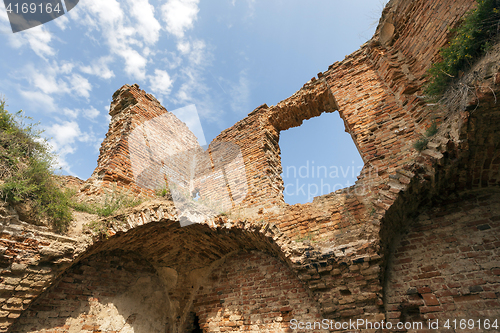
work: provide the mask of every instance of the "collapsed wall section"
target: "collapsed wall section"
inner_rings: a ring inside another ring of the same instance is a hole
[[[246,180],[249,192],[239,206],[247,208],[257,208],[265,210],[272,210],[277,207],[285,205],[283,195],[284,185],[281,177],[282,169],[280,156],[279,137],[280,131],[301,125],[303,121],[320,115],[324,112],[334,112],[337,107],[335,100],[325,81],[314,79],[304,85],[300,90],[290,97],[274,106],[269,107],[265,103],[253,111],[244,119],[224,131],[216,138],[213,142],[230,142],[235,144],[240,148],[246,171]]]
[[[265,208],[256,220],[242,220],[234,222],[235,228],[247,229],[278,230],[269,237],[285,239],[278,247],[271,246],[258,237],[231,238],[223,232],[177,230],[170,235],[164,226],[145,228],[127,238],[113,238],[106,245],[123,247],[133,251],[145,251],[149,260],[159,267],[163,265],[188,275],[185,271],[188,262],[200,270],[232,251],[241,250],[266,249],[274,256],[290,260],[300,279],[319,303],[319,311],[324,318],[343,320],[363,318],[383,320],[385,257],[393,237],[408,219],[407,215],[419,207],[419,195],[444,180],[434,179],[437,166],[467,155],[453,155],[450,148],[468,150],[467,144],[455,145],[454,138],[419,155],[412,147],[432,120],[432,115],[420,96],[425,71],[438,53],[439,48],[448,38],[447,25],[455,25],[459,18],[476,3],[472,0],[446,1],[393,1],[389,3],[375,38],[343,61],[332,65],[319,79],[310,81],[296,94],[275,106],[263,105],[219,136],[210,146],[214,149],[219,142],[235,144],[240,149],[246,175],[233,180],[224,179],[229,195],[235,201],[229,183],[237,187],[245,179],[249,192],[242,199],[241,207]],[[303,120],[337,109],[366,164],[355,186],[317,198],[311,204],[291,206],[283,205],[279,137],[280,130],[300,125]],[[114,97],[110,113],[113,119],[92,181],[115,182],[133,187],[133,173],[126,139],[130,131],[167,112],[152,97],[139,90],[137,86],[124,86]],[[486,114],[494,121],[473,116],[465,120],[466,132],[460,132],[459,140],[469,139],[470,147],[475,147],[459,165],[464,169],[458,171],[458,191],[470,187],[485,187],[498,184],[498,131],[492,129],[485,132],[479,130],[498,123],[495,112]],[[224,298],[213,293],[217,281],[199,297],[208,302],[206,314],[199,305],[199,317],[207,326],[212,322],[235,323],[230,319],[217,317],[215,309],[234,310],[219,301],[232,297],[237,288],[232,281],[221,277]],[[425,299],[415,308],[405,308],[405,301],[413,301],[411,294],[402,299],[390,300],[388,319],[398,319],[427,311]],[[201,175],[213,172],[217,159],[198,150],[193,159],[207,161],[194,164],[194,174]],[[136,221],[163,221],[156,209],[137,212]],[[10,304],[19,305],[20,300],[14,299],[5,305],[9,323],[24,310],[24,306],[11,308]],[[173,298],[181,304],[188,303],[186,295],[192,296],[190,289],[180,284]],[[263,328],[284,329],[277,319],[286,317],[281,311],[273,311],[273,321],[264,324]],[[243,272],[253,272],[251,265],[238,268],[232,263],[233,277],[242,277]],[[471,298],[468,309],[487,304],[482,295]],[[402,295],[398,285],[387,289],[388,295]],[[425,273],[418,267],[408,267],[417,277]],[[146,149],[141,151],[144,164],[150,163]],[[412,192],[415,183],[422,184],[423,192]],[[445,266],[440,273],[447,278],[452,275]],[[396,218],[394,224],[388,223],[387,212]],[[182,136],[185,127],[170,129]],[[228,229],[229,222],[225,219],[218,227]],[[269,261],[256,259],[264,267],[270,267]],[[435,229],[445,232],[448,225],[438,225]],[[489,208],[497,203],[488,199],[484,202]],[[492,284],[492,277],[483,269],[481,274],[490,276],[487,284]],[[123,231],[119,225],[111,234]],[[236,322],[245,316],[236,313]],[[157,233],[167,237],[149,237]],[[187,166],[180,173],[192,170]],[[480,257],[490,250],[485,248]],[[119,217],[128,223],[128,217]],[[475,284],[485,290],[484,284]],[[209,185],[212,192],[216,185]],[[149,176],[143,179],[157,179]]]

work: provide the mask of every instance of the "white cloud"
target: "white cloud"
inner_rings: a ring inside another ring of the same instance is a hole
[[[177,43],[177,47],[178,51],[182,53],[183,54],[187,54],[189,53],[191,49],[191,45],[190,42],[181,40]]]
[[[53,152],[56,153],[57,159],[57,163],[56,167],[59,167],[65,170],[71,174],[73,173],[69,164],[66,159],[66,155],[73,154],[76,150],[75,141],[81,136],[81,132],[78,124],[74,121],[69,122],[67,121],[60,124],[55,124],[50,127],[46,130],[46,134],[52,138],[48,140],[52,148]]]
[[[33,85],[44,93],[47,94],[52,94],[62,92],[67,92],[68,88],[66,82],[60,80],[58,81],[56,77],[57,73],[52,70],[47,70],[43,73],[37,70],[35,70],[33,66],[28,66],[27,73],[32,73],[31,80]]]
[[[88,98],[90,97],[90,92],[92,89],[92,87],[89,81],[81,76],[77,74],[73,74],[69,80],[71,84],[71,91],[73,91],[77,94],[83,97]]]
[[[63,108],[63,114],[71,118],[76,118],[81,115],[90,120],[94,120],[96,118],[100,115],[100,113],[97,109],[92,106],[89,107],[91,108],[85,109],[75,109]]]
[[[191,43],[191,49],[189,55],[189,59],[192,63],[194,65],[199,65],[207,62],[208,52],[206,51],[206,47],[205,43],[201,40],[195,40],[195,41]]]
[[[72,118],[77,118],[79,114],[80,110],[79,109],[75,109],[63,108],[62,110],[64,115],[65,115]]]
[[[74,64],[70,62],[63,62],[59,65],[55,66],[56,69],[57,67],[58,72],[62,73],[63,74],[67,74],[71,73],[74,67]]]
[[[108,68],[109,64],[112,60],[111,56],[100,57],[99,59],[88,66],[84,66],[80,67],[80,70],[84,73],[97,76],[103,79],[109,79],[115,76],[114,72]]]
[[[230,104],[233,111],[241,113],[247,113],[249,109],[250,105],[250,82],[247,76],[246,71],[241,71],[239,77],[238,83],[232,86],[230,90],[231,100]]]
[[[161,29],[161,25],[156,19],[154,15],[154,7],[150,4],[148,0],[129,0],[131,14],[139,23],[137,27],[136,26],[138,32],[148,44],[153,44],[157,42],[159,38],[159,33]]]
[[[62,30],[66,30],[67,25],[69,22],[68,15],[64,15],[59,17],[55,20],[54,19],[55,24]]]
[[[148,58],[151,54],[150,49],[143,46],[155,44],[158,40],[161,27],[154,15],[154,8],[150,5],[148,0],[141,0],[138,2],[129,1],[130,6],[129,11],[125,12],[126,6],[122,3],[115,0],[90,0],[80,3],[78,7],[79,11],[75,15],[80,16],[80,22],[91,30],[97,30],[101,32],[108,45],[110,53],[120,56],[125,61],[125,72],[134,78],[143,81],[146,77],[146,66],[148,62]],[[97,69],[94,64],[83,68],[88,72],[95,73]],[[112,73],[107,71],[105,77],[111,77]],[[136,20],[132,23],[131,17]]]
[[[195,104],[201,117],[212,122],[217,123],[221,123],[221,111],[220,104],[215,103],[213,95],[210,90],[205,81],[202,68],[198,66],[190,66],[182,69],[182,73],[181,78],[184,80],[179,89],[175,94],[172,99],[173,102],[180,105]]]
[[[80,2],[71,12],[70,16],[74,22],[79,22],[91,31],[100,31],[109,49],[109,54],[100,58],[97,62],[82,65],[80,69],[84,73],[98,76],[105,79],[113,78],[115,74],[107,65],[113,61],[115,55],[123,59],[124,64],[122,67],[127,75],[139,81],[143,81],[150,78],[150,83],[156,87],[153,82],[157,82],[148,75],[146,66],[153,61],[156,54],[156,44],[159,39],[162,27],[155,16],[155,7],[151,5],[149,0],[129,0],[122,2],[115,0],[88,0]],[[168,0],[161,8],[160,13],[162,20],[166,22],[165,30],[177,37],[183,38],[186,31],[192,28],[199,12],[199,0]],[[203,41],[198,40],[190,42],[179,41],[177,49],[195,65],[204,62],[206,45]],[[94,41],[99,43],[99,37]],[[94,32],[91,36],[97,36]],[[165,74],[161,78],[166,79]],[[156,72],[154,78],[158,76]]]
[[[163,20],[166,24],[166,28],[168,32],[179,38],[183,38],[185,31],[192,28],[193,24],[197,17],[199,10],[198,6],[199,0],[169,0],[161,7],[163,16]]]
[[[124,14],[122,10],[118,1],[114,0],[89,0],[80,2],[78,6],[74,8],[80,10],[85,9],[91,13],[97,15],[98,22],[104,25],[111,25],[115,24],[123,19]],[[86,19],[89,19],[88,14]],[[79,15],[76,12],[75,15]]]
[[[207,88],[197,78],[201,76],[196,69],[192,68],[184,68],[182,71],[182,76],[185,80],[178,91],[176,95],[179,103],[184,103],[193,102],[194,98],[193,93],[200,90],[204,90]]]
[[[44,69],[37,69],[34,65],[30,64],[26,65],[24,69],[24,75],[31,83],[35,87],[45,94],[70,94],[72,93],[89,99],[92,86],[87,79],[78,74],[71,74],[71,73],[75,65],[68,63],[63,63],[60,65],[55,62],[51,64],[45,64]]]
[[[34,52],[40,57],[44,59],[48,56],[54,56],[55,52],[53,48],[49,45],[52,40],[52,34],[48,31],[47,31],[43,25],[41,25],[29,29],[24,31],[13,34],[9,34],[9,41],[11,46],[15,48],[20,48],[25,45],[29,45]]]
[[[53,111],[56,110],[56,105],[55,107],[54,99],[49,95],[39,91],[20,91],[21,97],[22,95],[24,99],[28,101],[34,106],[38,108],[43,108],[49,111]]]
[[[84,116],[89,119],[93,119],[97,118],[100,114],[100,113],[97,109],[92,106],[88,109],[84,110]]]
[[[78,137],[82,135],[78,124],[74,121],[67,121],[60,124],[55,124],[50,127],[47,132],[53,139],[57,145],[62,146],[69,144],[73,144]]]
[[[60,167],[69,173],[74,174],[71,170],[71,166],[67,160],[67,156],[76,152],[78,142],[89,143],[93,146],[98,139],[93,133],[82,132],[77,122],[75,121],[64,121],[61,123],[55,124],[47,128],[45,133],[50,137],[49,143],[52,147],[53,152],[57,153],[57,163],[56,167]]]
[[[0,6],[0,21],[3,22],[9,23],[9,20],[8,15],[4,6]]]
[[[212,97],[206,84],[204,79],[205,69],[211,63],[212,57],[212,53],[208,51],[205,42],[201,40],[195,40],[190,42],[183,41],[176,46],[186,53],[183,55],[187,63],[181,67],[180,73],[178,75],[179,79],[182,83],[175,95],[176,102],[183,104],[188,103],[194,103],[199,106],[212,104],[211,101]],[[207,116],[206,108],[202,108],[202,112],[203,116]]]
[[[150,88],[152,92],[159,94],[164,95],[168,94],[171,90],[173,82],[170,76],[167,72],[162,70],[157,69],[155,70],[155,74],[154,76],[150,76],[149,81],[150,79]]]
[[[147,59],[141,55],[135,50],[129,47],[123,47],[116,51],[125,61],[125,72],[135,78],[143,81],[146,77],[146,73],[145,68],[147,63]]]

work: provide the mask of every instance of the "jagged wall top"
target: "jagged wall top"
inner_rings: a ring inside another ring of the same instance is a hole
[[[126,187],[136,192],[149,191],[145,188],[136,186],[136,181],[131,161],[131,154],[148,159],[150,158],[148,149],[130,151],[128,139],[134,129],[148,121],[166,115],[170,120],[164,124],[164,130],[169,133],[173,133],[183,139],[180,144],[185,146],[177,149],[188,149],[198,145],[197,139],[187,126],[174,115],[166,110],[154,96],[140,89],[138,85],[124,85],[113,94],[113,100],[110,107],[110,113],[111,119],[108,132],[101,146],[97,166],[83,190],[98,190],[114,182],[119,186]]]

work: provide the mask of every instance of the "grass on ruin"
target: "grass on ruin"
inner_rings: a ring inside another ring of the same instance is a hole
[[[438,131],[438,127],[437,122],[433,121],[430,127],[426,130],[425,135],[426,136],[422,137],[413,144],[413,146],[416,150],[420,152],[427,148],[427,146],[429,141],[428,137],[429,138],[435,135]]]
[[[128,191],[119,189],[114,185],[111,191],[106,193],[102,202],[96,203],[78,202],[74,200],[70,200],[69,206],[77,211],[84,212],[97,215],[101,217],[107,217],[125,210],[125,209],[137,206],[144,201],[142,198],[135,196]]]
[[[155,195],[158,197],[171,197],[171,192],[169,188],[165,185],[164,186],[155,190]]]
[[[413,144],[413,146],[416,150],[420,152],[426,149],[427,148],[428,140],[427,138],[422,137]]]
[[[492,46],[493,41],[499,32],[500,10],[496,0],[477,0],[477,6],[463,17],[461,23],[458,28],[452,30],[454,36],[446,47],[443,47],[440,51],[441,61],[432,65],[428,72],[430,79],[428,83],[424,89],[426,96],[435,99],[439,99],[453,82],[459,77],[460,73],[465,71],[471,67],[474,61],[486,53],[488,49]]]
[[[436,122],[434,121],[433,121],[430,127],[426,130],[425,135],[427,137],[431,137],[438,133],[438,127]]]
[[[85,225],[85,229],[89,230],[100,237],[102,239],[107,239],[109,236],[107,230],[108,232],[107,222],[102,220],[94,220]]]
[[[69,197],[57,186],[54,176],[55,156],[50,152],[50,148],[46,140],[41,137],[42,131],[37,129],[37,123],[31,123],[31,118],[23,116],[22,111],[12,114],[5,109],[5,101],[0,100],[0,199],[13,204],[23,204],[28,205],[31,217],[36,222],[47,220],[56,232],[66,231],[72,219],[71,212],[69,208]]]
[[[316,233],[310,232],[309,232],[303,236],[299,236],[295,241],[298,242],[308,242],[315,243],[319,242],[317,240],[313,240],[317,235],[317,231]]]

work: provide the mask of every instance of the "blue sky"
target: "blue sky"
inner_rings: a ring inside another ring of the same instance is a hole
[[[62,173],[75,175],[83,179],[89,178],[96,165],[100,145],[107,131],[109,122],[108,112],[112,94],[124,84],[138,83],[141,88],[155,95],[169,111],[195,104],[206,138],[209,142],[223,130],[231,126],[261,104],[273,105],[290,96],[315,75],[357,49],[372,36],[383,7],[382,0],[319,0],[311,1],[281,0],[272,1],[254,0],[80,0],[79,4],[67,14],[46,24],[15,34],[11,32],[4,6],[0,6],[0,41],[2,48],[0,67],[0,93],[6,100],[10,111],[24,110],[25,114],[40,122],[58,155]],[[283,132],[280,143],[284,168],[306,165],[344,166],[344,174],[349,166],[359,167],[362,163],[337,113],[306,121],[302,127]],[[311,201],[310,195],[286,195],[288,203]],[[355,178],[346,176],[340,180],[328,179],[333,184],[354,182]],[[293,175],[284,179],[288,185],[297,181]],[[309,139],[317,143],[314,148],[306,143]],[[304,182],[320,181],[310,176]]]

